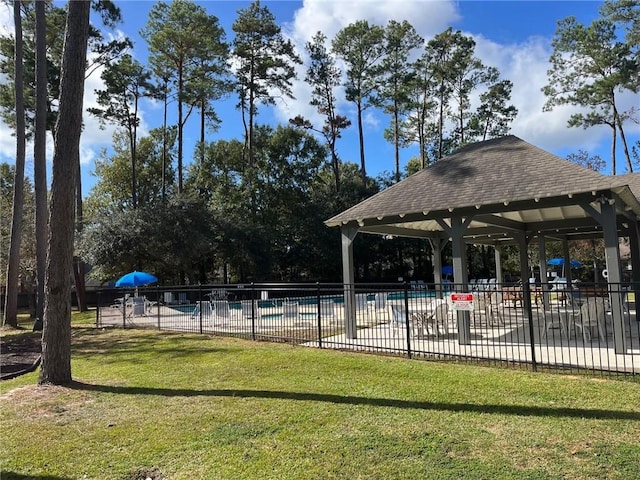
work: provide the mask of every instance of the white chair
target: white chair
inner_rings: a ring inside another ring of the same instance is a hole
[[[202,319],[203,321],[212,319],[213,315],[212,309],[211,305],[209,301],[197,301],[195,308],[191,315],[191,320],[198,320]]]
[[[146,296],[143,296],[145,308],[145,312],[148,313],[150,312],[153,307],[157,307],[158,306],[158,302],[149,300]]]
[[[583,339],[585,342],[592,339],[592,334],[591,329],[595,327],[598,331],[599,337],[601,341],[606,341],[606,337],[604,328],[606,321],[606,308],[605,299],[601,297],[590,297],[580,308],[579,313],[572,316],[573,318],[574,325],[582,331]]]
[[[114,308],[121,309],[128,301],[130,297],[130,294],[126,294],[122,297],[116,298],[113,304],[109,307]]]
[[[435,299],[430,304],[427,312],[423,313],[414,314],[415,322],[420,324],[420,328],[424,334],[425,329],[430,327],[438,338],[440,335],[440,327],[442,327],[446,336],[449,332],[448,326],[449,318],[449,306],[446,300],[442,299]]]
[[[499,325],[505,325],[504,316],[504,304],[502,294],[503,293],[495,291],[490,294],[489,298],[489,302],[486,304],[488,317],[489,321],[489,325],[493,325],[496,323]]]

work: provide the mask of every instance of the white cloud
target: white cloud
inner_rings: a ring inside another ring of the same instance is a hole
[[[453,22],[460,19],[454,1],[411,0],[400,2],[393,0],[353,0],[346,5],[338,0],[304,0],[302,6],[296,11],[292,22],[283,26],[283,33],[295,43],[298,52],[304,55],[305,45],[318,31],[322,31],[328,39],[332,39],[343,28],[359,20],[366,20],[371,24],[384,26],[391,20],[401,21],[408,20],[422,37],[426,39],[443,30]],[[301,115],[319,126],[324,120],[309,103],[312,88],[304,82],[307,66],[300,66],[298,70],[298,79],[293,86],[295,99],[277,103],[274,114],[279,121],[286,123],[292,116]],[[337,88],[335,92],[339,113],[354,118],[355,110],[353,104],[344,100],[343,88]],[[384,122],[371,111],[366,111],[363,120],[366,130],[380,132]]]
[[[424,36],[430,36],[444,29],[448,25],[459,18],[454,1],[407,0],[400,2],[393,0],[353,0],[346,4],[342,1],[336,0],[304,0],[303,5],[295,14],[292,25],[286,25],[286,29],[300,45],[307,41],[320,29],[328,38],[333,38],[339,30],[359,20],[366,20],[373,24],[384,26],[390,20],[409,20],[419,33]]]
[[[576,106],[556,106],[550,111],[542,111],[547,99],[541,90],[548,82],[547,71],[550,66],[548,61],[551,54],[550,39],[531,37],[526,43],[503,45],[492,42],[480,35],[474,35],[477,44],[476,54],[484,63],[498,68],[502,78],[511,80],[514,84],[511,101],[518,109],[518,115],[513,124],[511,133],[533,144],[550,151],[558,150],[570,146],[575,146],[574,150],[582,149],[588,151],[595,150],[600,144],[608,142],[611,131],[605,126],[587,129],[567,127],[567,122],[571,115],[582,111]],[[632,107],[634,102],[638,103],[638,96],[630,93],[619,96],[619,104],[622,110]],[[640,131],[630,125],[631,131]]]

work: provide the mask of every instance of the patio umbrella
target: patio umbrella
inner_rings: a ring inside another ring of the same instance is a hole
[[[547,265],[554,266],[564,266],[564,258],[553,258],[547,261]],[[580,268],[584,265],[582,263],[576,260],[571,259],[570,264],[572,268]]]
[[[564,258],[552,258],[547,261],[547,265],[552,266],[562,266],[562,275],[564,278],[565,274],[565,263]],[[570,264],[571,268],[579,268],[584,267],[582,263],[576,260],[571,259]]]
[[[115,284],[116,287],[135,287],[147,285],[158,281],[157,277],[149,273],[145,272],[134,271],[124,275],[117,280]]]

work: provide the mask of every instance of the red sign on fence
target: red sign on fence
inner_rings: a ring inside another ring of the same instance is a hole
[[[452,293],[451,298],[454,311],[455,310],[462,310],[473,311],[473,294],[469,293]]]

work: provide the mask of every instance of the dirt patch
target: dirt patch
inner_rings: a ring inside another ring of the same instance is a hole
[[[30,369],[39,359],[41,352],[41,332],[27,332],[23,334],[9,335],[0,337],[0,380],[14,377],[21,372]]]

